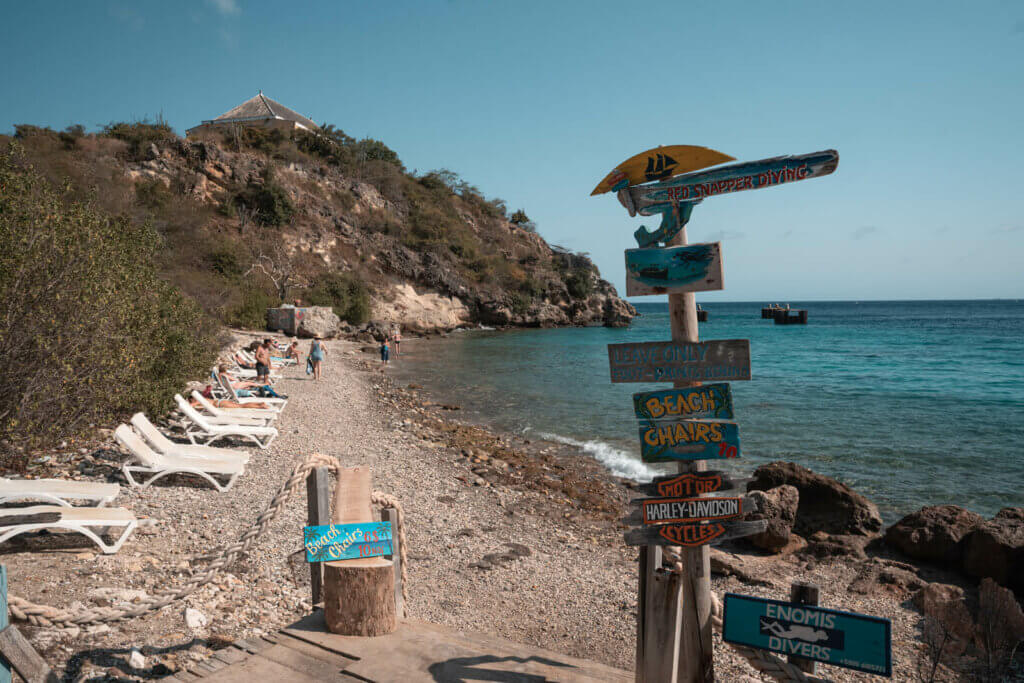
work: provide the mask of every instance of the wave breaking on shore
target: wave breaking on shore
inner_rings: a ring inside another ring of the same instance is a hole
[[[538,436],[544,439],[579,448],[590,455],[604,466],[614,475],[640,482],[648,482],[660,473],[621,449],[616,448],[605,442],[599,440],[581,441],[556,434],[544,432],[537,432]]]

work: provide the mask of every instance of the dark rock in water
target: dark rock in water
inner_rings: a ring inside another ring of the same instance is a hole
[[[784,485],[794,486],[799,491],[799,504],[793,530],[802,535],[809,536],[820,530],[831,534],[868,536],[878,534],[882,528],[882,521],[876,505],[844,484],[796,464],[778,461],[759,467],[755,470],[753,479],[747,486],[748,491],[767,490]]]
[[[963,567],[968,574],[977,578],[990,578],[1002,585],[1012,589],[1020,594],[1024,594],[1024,508],[1004,508],[991,519],[980,524],[967,536],[964,546]]]
[[[887,530],[885,536],[885,542],[912,558],[934,562],[952,568],[960,568],[965,537],[976,527],[986,521],[981,516],[954,505],[926,506],[918,511],[906,516]]]
[[[747,537],[747,541],[762,549],[776,552],[786,547],[790,539],[793,525],[797,514],[799,499],[799,492],[794,486],[785,485],[765,491],[753,491],[749,495],[757,501],[758,510],[747,515],[745,519],[751,520],[768,519],[768,526],[765,532]]]

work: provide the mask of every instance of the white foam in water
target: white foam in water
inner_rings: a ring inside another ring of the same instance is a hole
[[[597,440],[583,442],[555,434],[539,432],[538,437],[577,447],[591,455],[617,476],[641,482],[647,482],[654,478],[658,473],[631,455],[604,442]]]

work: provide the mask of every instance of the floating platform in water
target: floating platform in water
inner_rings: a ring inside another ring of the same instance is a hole
[[[796,324],[807,325],[808,314],[807,310],[783,309],[776,309],[773,314],[774,322],[777,325],[787,325]]]

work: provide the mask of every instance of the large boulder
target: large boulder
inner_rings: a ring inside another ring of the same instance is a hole
[[[762,549],[777,552],[782,550],[789,543],[799,504],[799,492],[794,486],[785,485],[765,491],[753,491],[748,495],[757,502],[758,509],[745,517],[750,520],[764,519],[768,521],[768,527],[764,532],[747,537],[747,541]]]
[[[913,558],[938,563],[951,568],[959,568],[963,550],[965,537],[976,527],[986,521],[981,516],[954,505],[926,506],[918,511],[906,516],[886,530],[885,543]]]
[[[977,578],[990,578],[1020,594],[1024,594],[1024,508],[1004,508],[991,519],[980,524],[971,531],[965,542],[963,561],[964,570],[970,575]]]
[[[319,335],[325,338],[332,337],[337,334],[340,324],[340,319],[330,307],[303,307],[301,310],[302,318],[298,321],[297,336],[309,338]]]
[[[787,485],[795,487],[799,493],[799,503],[793,530],[802,535],[809,536],[820,530],[832,534],[874,536],[882,530],[882,521],[876,505],[844,484],[796,464],[778,461],[759,467],[755,470],[753,479],[747,486],[748,491],[767,490],[780,486]]]

